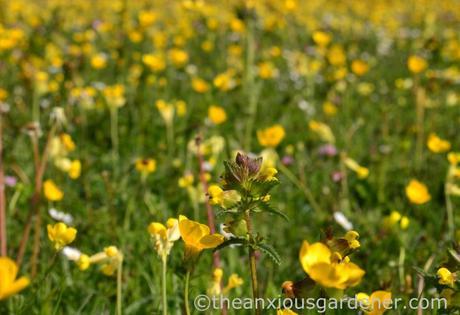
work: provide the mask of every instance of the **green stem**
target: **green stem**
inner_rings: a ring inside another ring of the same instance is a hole
[[[174,153],[174,126],[172,122],[166,124],[167,137],[168,147],[168,152],[171,157],[173,157]]]
[[[254,310],[256,315],[261,315],[260,310],[258,307],[259,291],[257,273],[257,269],[255,252],[253,248],[249,246],[248,252],[250,268],[252,287],[252,292],[254,303],[255,301]],[[250,237],[252,237],[252,227],[251,220],[248,210],[246,213],[246,220],[247,230]]]
[[[119,139],[118,138],[118,109],[116,108],[110,108],[110,116],[111,122],[110,120],[111,128],[111,134],[112,150],[112,154],[114,166],[116,165],[116,161],[118,156]]]
[[[398,266],[399,275],[400,287],[402,291],[405,285],[405,270],[404,266],[405,258],[405,250],[404,246],[401,246],[400,249],[399,259]]]
[[[415,156],[415,165],[417,170],[419,169],[422,163],[423,159],[424,130],[425,110],[425,90],[419,85],[419,81],[417,77],[414,84],[415,99],[416,107],[416,126],[417,132]]]
[[[321,213],[321,209],[319,205],[316,201],[310,189],[304,184],[296,178],[296,177],[288,168],[281,164],[279,164],[278,167],[281,172],[294,184],[302,191],[310,204],[317,213]]]
[[[120,257],[119,260],[119,264],[117,270],[117,303],[117,315],[122,315],[122,275],[123,261],[123,257]]]
[[[166,285],[167,287],[166,280],[167,261],[167,257],[166,256],[162,258],[162,291],[163,311],[163,315],[167,315],[167,294]]]
[[[190,270],[188,271],[187,271],[185,280],[184,299],[185,309],[186,315],[190,315],[189,297],[189,288],[190,274],[191,274]]]
[[[448,233],[448,239],[450,240],[454,240],[455,238],[455,230],[454,215],[454,211],[452,203],[449,192],[448,191],[448,184],[449,178],[446,182],[445,187],[445,192],[444,190],[445,195],[446,209],[447,213]]]

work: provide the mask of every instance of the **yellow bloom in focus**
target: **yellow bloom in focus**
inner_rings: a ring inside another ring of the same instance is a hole
[[[278,124],[273,126],[272,126],[262,130],[257,131],[257,137],[260,145],[264,146],[265,147],[271,147],[273,148],[277,146],[282,141],[285,136],[285,132],[284,127]]]
[[[47,227],[48,237],[50,241],[54,243],[54,246],[57,251],[59,251],[65,246],[71,243],[75,240],[77,232],[76,228],[68,227],[65,223],[60,222],[53,225],[48,225]]]
[[[211,122],[217,125],[224,123],[227,119],[227,115],[223,107],[218,106],[214,105],[211,105],[208,109],[208,117]]]
[[[179,226],[180,234],[185,244],[185,260],[193,262],[204,249],[210,249],[214,248],[218,246],[224,242],[224,236],[217,233],[211,234],[209,227],[206,225],[190,220],[182,214],[179,218]]]
[[[335,137],[330,127],[326,124],[315,120],[311,120],[309,123],[309,127],[311,131],[315,132],[319,137],[321,140],[330,143],[335,143]]]
[[[192,87],[195,92],[200,93],[205,93],[210,90],[208,89],[210,88],[208,83],[204,80],[200,78],[193,78],[192,81]]]
[[[307,241],[304,241],[299,255],[300,261],[303,268],[310,278],[323,287],[330,288],[343,289],[357,285],[361,280],[365,273],[360,267],[350,261],[348,257],[342,258],[339,253],[333,253],[325,244],[318,242],[310,245]]]
[[[392,298],[392,293],[387,291],[375,291],[369,296],[364,293],[359,293],[354,297],[367,315],[381,315],[387,310],[391,308]]]
[[[187,63],[189,58],[187,52],[181,49],[175,48],[173,48],[168,51],[168,56],[170,61],[177,67],[181,67],[185,65]]]
[[[156,160],[152,159],[137,159],[135,165],[136,170],[141,173],[145,174],[149,174],[155,172],[156,168]]]
[[[76,179],[80,177],[81,173],[81,164],[80,160],[75,160],[71,162],[70,167],[68,171],[68,174],[71,179]]]
[[[210,203],[214,205],[221,204],[223,204],[224,200],[224,191],[217,185],[210,185],[208,188],[208,192],[210,200]]]
[[[325,32],[321,31],[315,31],[312,36],[313,40],[318,46],[323,47],[327,46],[331,41],[332,40],[332,36],[329,34]]]
[[[102,69],[106,67],[107,63],[107,58],[105,54],[101,53],[100,54],[94,55],[91,59],[91,66],[95,69]]]
[[[434,153],[442,153],[446,152],[450,150],[451,146],[450,142],[446,140],[444,140],[439,137],[434,133],[431,133],[428,138],[427,143],[428,149]]]
[[[164,70],[166,67],[166,62],[163,56],[158,54],[146,54],[142,56],[142,62],[148,67],[149,67],[151,71],[158,72]]]
[[[426,203],[431,200],[431,196],[428,190],[426,185],[414,179],[412,179],[406,187],[405,190],[407,198],[409,199],[411,203],[418,204],[418,205]]]
[[[439,284],[446,285],[453,287],[455,280],[455,274],[451,273],[447,268],[443,267],[439,269],[438,268],[437,275],[439,278]]]
[[[369,66],[365,61],[361,60],[354,60],[351,65],[351,68],[354,74],[358,75],[356,76],[361,76],[367,73],[369,69]]]
[[[50,201],[59,201],[63,199],[64,195],[64,194],[56,185],[52,180],[46,180],[43,184],[44,194],[46,198]]]
[[[407,63],[408,69],[412,72],[416,74],[417,74],[425,70],[428,66],[428,65],[427,61],[423,58],[416,55],[412,55],[408,58]]]
[[[29,285],[30,281],[27,277],[23,277],[16,279],[18,271],[18,266],[14,261],[7,257],[0,257],[0,301],[5,299],[18,293]]]
[[[356,161],[352,159],[347,157],[344,161],[345,165],[351,170],[355,172],[360,179],[364,179],[368,177],[369,173],[369,169],[365,167],[359,165]]]

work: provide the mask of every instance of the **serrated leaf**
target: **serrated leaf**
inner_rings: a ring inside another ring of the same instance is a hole
[[[274,262],[279,265],[281,264],[281,259],[278,253],[271,245],[264,243],[260,243],[255,246],[257,247],[260,251],[268,255],[273,261]]]
[[[272,214],[277,215],[281,217],[287,221],[289,221],[289,217],[284,213],[272,207],[271,206],[271,205],[266,202],[261,202],[258,204],[258,208],[264,212],[267,212]]]
[[[243,245],[243,246],[247,245],[248,241],[244,238],[233,237],[225,241],[214,249],[213,251],[216,251],[232,245]]]
[[[255,180],[251,181],[251,193],[254,195],[265,195],[269,193],[273,188],[279,184],[279,180],[260,181],[262,180]]]

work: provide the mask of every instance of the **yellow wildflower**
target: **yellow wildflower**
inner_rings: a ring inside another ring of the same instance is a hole
[[[428,190],[426,185],[414,179],[412,179],[406,187],[405,192],[406,190],[406,195],[410,202],[418,205],[426,203],[431,200],[431,196]]]
[[[265,147],[271,147],[273,148],[277,146],[282,141],[285,136],[285,132],[284,127],[278,124],[273,126],[272,126],[262,130],[257,131],[257,137],[260,145],[264,146]]]
[[[427,143],[428,149],[434,153],[443,153],[449,151],[451,147],[451,145],[449,141],[442,139],[435,134],[436,133],[431,133],[428,138]]]
[[[80,177],[81,173],[81,164],[80,160],[75,160],[71,162],[70,167],[68,171],[68,174],[71,179],[76,179]]]
[[[200,93],[205,93],[210,90],[208,89],[210,88],[208,83],[204,80],[200,78],[193,78],[192,81],[192,87],[195,92]]]
[[[178,219],[171,218],[166,221],[166,226],[161,223],[157,222],[152,222],[148,227],[148,231],[151,236],[154,243],[154,247],[160,257],[164,260],[169,254],[174,244],[180,237],[179,227],[178,224]]]
[[[358,75],[356,76],[361,76],[367,73],[369,69],[369,64],[362,60],[357,59],[359,60],[354,60],[351,65],[351,68],[354,74]]]
[[[329,34],[325,32],[321,31],[315,31],[312,36],[313,40],[318,46],[323,47],[327,46],[331,41],[332,40],[332,36]]]
[[[56,250],[59,251],[65,246],[71,243],[75,240],[77,232],[76,228],[69,227],[64,223],[60,222],[53,225],[48,225],[47,228],[48,236],[49,240],[53,243]]]
[[[427,61],[423,58],[419,56],[415,55],[411,55],[408,59],[407,61],[407,65],[410,71],[416,74],[417,74],[425,70],[428,66],[428,65]]]
[[[309,123],[309,128],[318,135],[321,140],[330,143],[335,143],[335,137],[330,127],[326,124],[315,120],[311,120]]]
[[[439,284],[446,285],[453,287],[455,280],[455,274],[451,273],[447,268],[443,267],[439,269],[438,268],[437,275],[439,278]]]
[[[387,310],[391,308],[392,299],[391,298],[392,295],[391,292],[385,291],[375,291],[369,296],[364,293],[358,293],[355,297],[359,304],[367,315],[381,315]]]
[[[50,201],[59,201],[63,199],[64,195],[64,194],[56,185],[52,180],[46,180],[43,184],[44,194],[46,198]]]
[[[211,105],[208,109],[208,117],[211,122],[217,125],[224,123],[227,119],[227,115],[223,107],[222,107],[215,105]]]
[[[23,277],[16,279],[18,272],[18,266],[14,261],[7,257],[0,257],[0,301],[5,299],[16,294],[21,291],[29,285],[30,281],[27,277]]]
[[[155,172],[156,168],[156,160],[152,159],[137,159],[135,165],[136,170],[141,173],[145,174],[149,174]]]

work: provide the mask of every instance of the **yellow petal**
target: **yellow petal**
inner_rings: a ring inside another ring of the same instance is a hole
[[[200,241],[201,246],[205,249],[214,248],[218,246],[223,243],[225,237],[219,234],[214,234],[212,235],[207,235],[203,237]]]
[[[319,263],[323,263],[330,264],[331,262],[331,251],[327,246],[322,243],[318,242],[311,245],[306,241],[304,241],[299,254],[300,261],[305,271],[305,272],[309,273],[310,268],[314,265]]]

